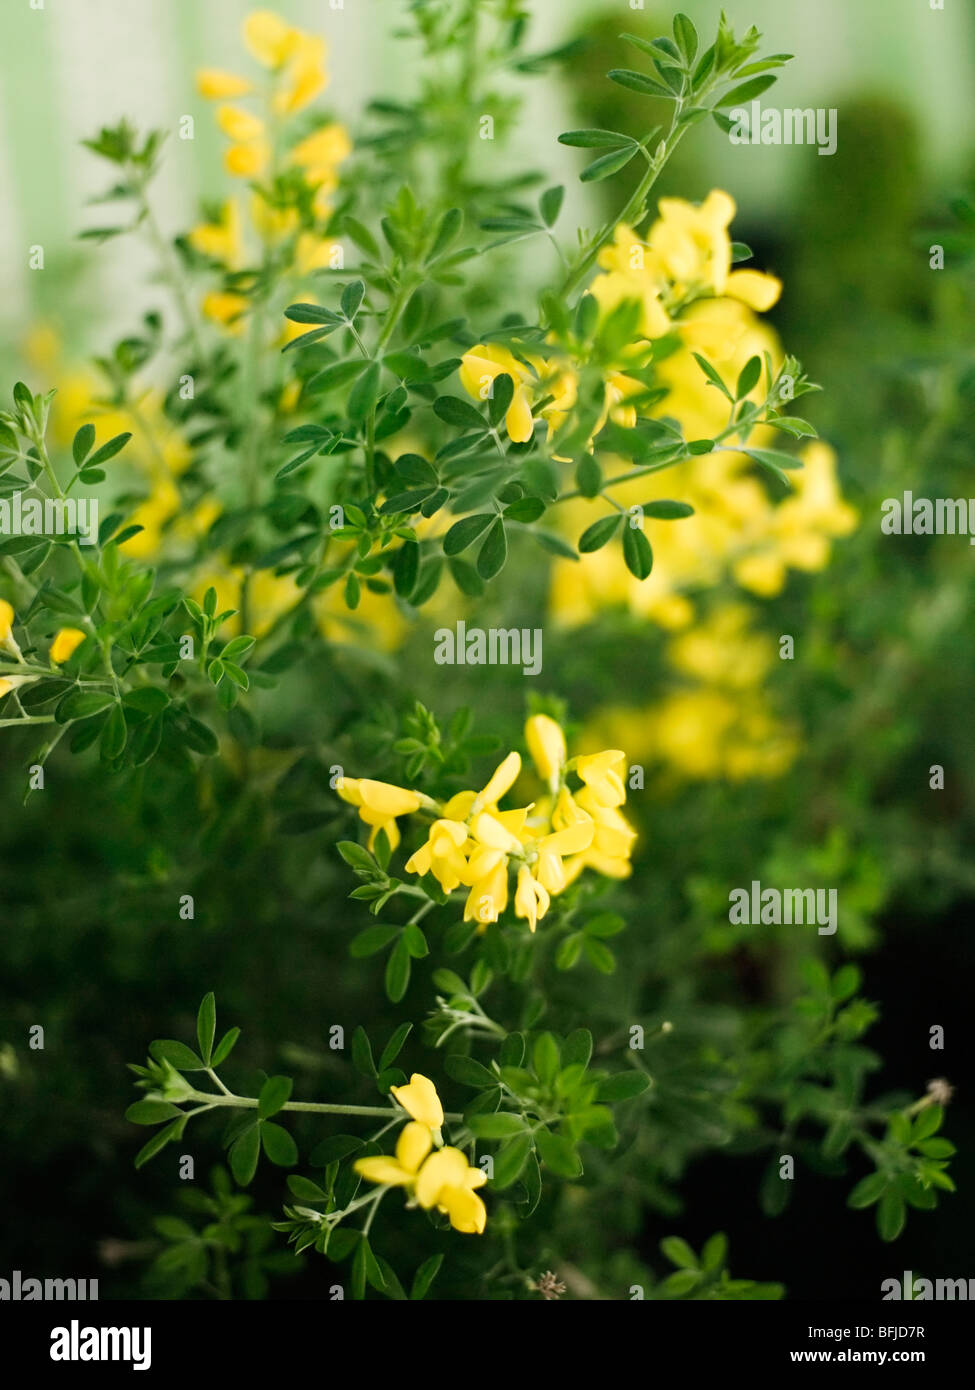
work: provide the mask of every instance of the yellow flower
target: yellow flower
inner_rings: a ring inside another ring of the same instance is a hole
[[[0,599],[0,643],[6,644],[11,635],[11,631],[15,618],[15,614],[14,610],[7,600]]]
[[[526,383],[533,382],[534,378],[528,368],[518,361],[508,349],[497,344],[478,344],[464,354],[458,375],[462,386],[472,398],[482,401],[489,398],[494,380],[501,375],[508,375],[513,382],[514,392],[506,413],[505,422],[509,438],[517,444],[531,439],[533,424],[530,396]]]
[[[474,814],[484,807],[495,806],[511,787],[517,778],[521,769],[521,758],[517,752],[512,752],[500,763],[483,789],[476,796],[471,806],[471,813]]]
[[[597,261],[606,273],[597,276],[589,289],[599,305],[601,318],[605,318],[624,301],[636,301],[640,306],[640,316],[636,330],[641,337],[649,339],[661,337],[671,329],[670,319],[662,300],[668,286],[663,260],[634,234],[630,227],[620,223],[615,230],[613,243],[602,250]]]
[[[727,229],[735,214],[735,203],[729,195],[719,190],[713,190],[699,207],[679,198],[661,198],[658,205],[660,216],[650,229],[648,243],[661,259],[670,278],[680,286],[708,285],[716,295],[724,294],[731,265],[731,245]]]
[[[489,924],[497,921],[507,906],[508,890],[507,857],[499,851],[488,851],[482,862],[482,873],[473,881],[465,906],[463,921],[476,920],[483,929]]]
[[[527,919],[530,932],[535,932],[538,919],[546,914],[550,903],[550,894],[533,876],[528,866],[524,864],[518,872],[515,900],[515,913],[517,917]]]
[[[50,647],[50,659],[56,664],[62,664],[66,662],[80,645],[85,641],[86,635],[83,631],[75,628],[62,628],[56,634]]]
[[[281,114],[291,114],[304,108],[324,89],[327,79],[324,67],[325,47],[323,39],[300,34],[293,60],[285,76],[285,84],[274,96],[274,108]]]
[[[240,143],[229,146],[224,155],[224,163],[228,173],[236,177],[257,178],[263,173],[269,158],[269,146],[265,140],[261,139],[248,143]]]
[[[430,1129],[421,1123],[410,1123],[405,1126],[397,1141],[395,1157],[376,1156],[355,1160],[354,1170],[367,1180],[389,1187],[402,1186],[412,1191],[418,1204],[425,1209],[436,1208],[448,1216],[453,1228],[462,1233],[482,1233],[486,1222],[486,1210],[482,1201],[474,1192],[487,1181],[484,1171],[469,1165],[464,1154],[456,1148],[446,1146],[430,1156],[431,1142]]]
[[[243,251],[240,213],[237,199],[230,199],[222,205],[219,222],[202,224],[191,230],[188,239],[196,250],[232,269],[239,267]]]
[[[564,733],[556,721],[545,715],[538,715],[528,718],[525,727],[525,737],[529,752],[540,777],[547,782],[553,792],[557,789],[561,771],[566,759],[566,745]]]
[[[594,833],[594,823],[588,816],[574,824],[545,836],[537,843],[537,861],[535,867],[535,876],[542,887],[551,895],[559,894],[568,885],[563,864],[563,856],[581,854],[591,846]]]
[[[442,818],[435,821],[430,830],[427,842],[410,857],[405,866],[406,871],[423,876],[431,872],[437,880],[444,892],[450,893],[463,882],[467,866],[467,861],[463,851],[468,839],[468,828],[464,822]]]
[[[576,761],[575,768],[580,778],[590,790],[597,804],[612,807],[620,805],[626,800],[626,794],[622,776],[625,771],[625,753],[619,750],[606,750],[596,754],[580,756]]]
[[[462,1233],[483,1233],[486,1221],[486,1210],[483,1202],[475,1193],[475,1189],[483,1186],[487,1179],[483,1170],[469,1165],[466,1156],[457,1148],[445,1147],[426,1160],[418,1174],[414,1189],[417,1202],[425,1209],[436,1207],[448,1216],[452,1227]]]
[[[338,783],[336,789],[343,800],[359,808],[360,819],[372,828],[367,845],[372,849],[379,831],[384,830],[392,850],[400,843],[400,835],[396,820],[398,816],[415,812],[423,802],[418,793],[389,784],[368,779],[357,779],[342,778]]]
[[[271,69],[278,69],[291,58],[300,39],[300,31],[288,24],[279,16],[268,10],[258,10],[250,14],[243,22],[242,34],[245,45],[258,62]]]
[[[439,1133],[444,1121],[444,1114],[442,1105],[433,1082],[423,1074],[413,1073],[407,1086],[391,1086],[391,1092],[397,1101],[413,1120],[424,1126],[435,1135]]]
[[[243,77],[218,69],[203,69],[197,72],[197,86],[201,96],[207,99],[231,99],[248,94],[253,90],[252,83]]]
[[[223,132],[234,142],[245,143],[255,141],[264,135],[265,127],[263,121],[246,110],[224,104],[217,109],[217,122]]]
[[[242,327],[241,319],[248,306],[248,297],[230,292],[212,291],[203,296],[202,311],[204,316],[221,325],[233,333],[239,333]]]
[[[412,1186],[422,1163],[430,1152],[433,1143],[430,1128],[419,1122],[409,1122],[402,1130],[396,1144],[395,1158],[384,1156],[374,1156],[356,1160],[353,1166],[356,1172],[369,1181],[387,1186]]]

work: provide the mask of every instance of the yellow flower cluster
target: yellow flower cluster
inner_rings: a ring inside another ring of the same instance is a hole
[[[670,690],[644,708],[613,706],[603,709],[584,734],[584,743],[596,747],[606,738],[625,740],[630,756],[642,762],[653,763],[682,779],[726,778],[733,781],[781,776],[795,760],[799,746],[795,727],[778,719],[763,698],[762,685],[776,658],[775,644],[769,636],[750,630],[750,610],[741,603],[728,603],[717,608],[706,621],[685,630],[669,642],[666,654],[670,666],[694,683]]]
[[[527,921],[531,932],[548,910],[552,897],[565,890],[587,868],[616,879],[628,876],[635,833],[620,809],[625,801],[625,754],[615,748],[567,760],[565,737],[559,725],[546,715],[535,715],[525,725],[526,742],[537,771],[549,788],[543,800],[516,809],[500,810],[499,805],[522,771],[518,752],[508,753],[481,791],[461,791],[442,804],[419,792],[367,779],[342,779],[336,788],[343,799],[359,808],[360,818],[370,827],[370,848],[382,831],[394,849],[399,842],[398,817],[422,811],[433,819],[426,842],[406,861],[407,872],[433,875],[445,893],[468,887],[464,921],[476,920],[481,930],[501,916],[509,902],[509,870],[515,868],[514,916]],[[583,785],[571,791],[568,780],[573,773]]]
[[[279,122],[304,108],[323,90],[327,82],[324,40],[291,26],[268,10],[254,12],[243,22],[243,41],[256,60],[271,73],[271,90],[262,116],[229,101],[254,95],[256,88],[248,79],[221,70],[205,69],[198,73],[198,88],[202,96],[222,103],[217,107],[217,124],[230,141],[224,157],[226,170],[233,176],[256,180],[269,177],[281,167],[277,152]],[[331,213],[330,197],[337,184],[337,167],[352,151],[347,133],[340,124],[326,122],[289,149],[285,165],[298,170],[313,193],[312,205],[317,222],[325,222]],[[273,208],[258,191],[251,197],[250,218],[262,242],[268,246],[294,234],[294,266],[299,277],[335,263],[336,244],[308,227],[302,228],[296,208]],[[190,243],[200,252],[230,270],[240,269],[244,258],[245,236],[238,199],[225,201],[216,220],[196,226],[189,234]],[[238,332],[248,299],[232,290],[213,290],[203,300],[204,315],[233,332]]]
[[[794,493],[777,503],[756,475],[756,464],[742,452],[720,450],[613,490],[615,498],[627,508],[673,495],[693,505],[694,517],[654,528],[655,569],[641,582],[628,572],[616,545],[583,556],[580,563],[556,562],[550,603],[555,616],[572,626],[589,620],[602,608],[619,605],[671,629],[687,625],[694,616],[688,590],[715,583],[728,571],[741,587],[764,598],[782,591],[790,569],[817,571],[828,563],[832,539],[851,533],[858,515],[839,493],[834,452],[817,440],[799,451],[804,467],[791,475]],[[643,241],[623,225],[599,257],[600,272],[590,287],[604,317],[625,300],[641,305],[635,354],[654,339],[675,334],[681,345],[655,365],[658,382],[669,391],[654,412],[678,419],[688,439],[712,438],[728,424],[728,402],[707,381],[693,355],[701,354],[732,386],[751,357],[768,353],[777,367],[783,359],[776,335],[755,316],[774,306],[782,289],[778,278],[752,270],[733,269],[729,228],[736,206],[728,194],[715,189],[699,207],[680,199],[660,199],[659,215]],[[485,397],[489,382],[502,371],[511,374],[517,388],[508,413],[508,432],[514,440],[531,436],[533,401],[554,397],[540,411],[552,430],[575,401],[575,369],[517,359],[506,349],[480,345],[466,356],[460,379],[470,394]],[[617,373],[607,373],[605,413],[626,426],[635,423],[635,411],[625,400],[642,389],[626,372],[623,360]],[[568,505],[561,513],[569,532],[577,535],[592,519],[589,504]],[[749,441],[758,448],[782,442],[775,430],[761,426]],[[763,390],[756,386],[749,399],[760,402]]]
[[[292,26],[271,11],[261,10],[248,15],[242,26],[243,41],[253,57],[272,75],[271,112],[277,116],[290,115],[302,110],[324,89],[326,82],[324,40]],[[218,125],[232,142],[224,158],[229,173],[243,177],[258,178],[265,174],[271,153],[271,142],[265,121],[243,108],[222,103],[217,110]],[[198,89],[205,98],[225,103],[254,93],[254,84],[246,78],[218,69],[203,69],[198,74]]]
[[[674,198],[660,200],[660,218],[652,226],[647,242],[640,241],[629,227],[620,224],[612,242],[598,257],[602,272],[589,287],[604,317],[626,301],[639,303],[638,341],[625,350],[624,357],[636,357],[647,342],[683,327],[678,311],[707,296],[723,296],[756,309],[767,310],[777,301],[782,284],[773,276],[750,270],[731,271],[731,243],[727,230],[736,210],[732,198],[714,190],[700,207]],[[464,389],[475,399],[486,399],[498,374],[509,374],[516,388],[506,415],[507,433],[516,444],[530,439],[534,422],[533,401],[548,401],[537,412],[547,422],[549,439],[577,402],[578,370],[571,362],[528,355],[522,360],[500,344],[477,344],[464,355],[459,375]],[[636,409],[625,401],[643,391],[642,383],[627,375],[622,369],[606,372],[604,409],[593,430],[596,435],[609,417],[629,428],[636,423]],[[714,333],[688,331],[703,347],[713,345]]]
[[[413,1073],[409,1085],[391,1088],[394,1097],[412,1118],[404,1127],[397,1142],[394,1157],[376,1156],[357,1160],[354,1165],[356,1171],[369,1181],[389,1187],[404,1187],[416,1205],[427,1210],[435,1208],[448,1216],[452,1227],[462,1233],[482,1233],[486,1223],[486,1209],[476,1190],[487,1181],[484,1171],[470,1165],[462,1150],[441,1144],[440,1131],[445,1116],[434,1083],[420,1073]]]

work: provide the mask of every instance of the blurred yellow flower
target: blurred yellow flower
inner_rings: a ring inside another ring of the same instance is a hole
[[[62,628],[56,633],[50,648],[50,658],[52,662],[59,665],[65,663],[85,640],[86,634],[81,630],[74,628]]]

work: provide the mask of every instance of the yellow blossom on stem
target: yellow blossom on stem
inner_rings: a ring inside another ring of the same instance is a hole
[[[441,1102],[433,1082],[423,1074],[413,1073],[407,1086],[391,1086],[391,1092],[397,1101],[413,1120],[425,1127],[437,1137],[444,1122],[444,1114]]]
[[[426,1160],[418,1174],[414,1190],[417,1202],[425,1209],[436,1208],[448,1216],[452,1227],[462,1233],[482,1233],[486,1223],[486,1211],[483,1201],[475,1194],[475,1189],[483,1186],[487,1179],[484,1171],[469,1164],[465,1155],[454,1147],[445,1147]]]
[[[482,401],[490,397],[495,378],[501,375],[509,375],[514,386],[513,396],[506,413],[505,422],[509,438],[516,443],[524,443],[532,437],[533,422],[529,386],[535,379],[527,367],[518,361],[508,349],[497,344],[478,344],[465,353],[458,373],[461,384],[472,398]]]
[[[203,69],[197,72],[197,87],[200,95],[207,99],[227,100],[246,95],[253,91],[253,84],[248,80],[232,73],[217,69]]]
[[[76,628],[62,628],[56,634],[52,642],[50,650],[50,657],[53,663],[60,665],[67,661],[76,650],[85,641],[86,633]]]
[[[406,871],[423,876],[431,872],[437,880],[444,892],[450,893],[463,882],[467,866],[464,848],[468,840],[468,829],[465,822],[441,818],[431,826],[427,842],[410,857],[405,866]]]
[[[540,777],[547,782],[554,793],[557,788],[561,771],[566,759],[566,743],[564,733],[556,721],[545,715],[536,715],[529,718],[525,725],[525,737],[529,752]]]
[[[535,878],[526,864],[519,868],[514,902],[516,916],[528,920],[530,932],[535,932],[538,919],[546,914],[550,903],[550,895],[540,882]]]
[[[433,1145],[430,1127],[413,1120],[404,1126],[397,1140],[395,1158],[381,1155],[356,1160],[353,1166],[356,1172],[369,1181],[387,1186],[412,1186],[422,1163],[427,1158]]]
[[[12,628],[15,618],[15,613],[13,608],[8,601],[0,599],[0,644],[5,644],[10,640]]]
[[[423,798],[417,793],[394,785],[368,779],[357,779],[342,778],[336,786],[339,796],[347,802],[359,808],[360,819],[371,828],[368,845],[372,849],[380,829],[385,832],[391,848],[395,849],[401,839],[396,820],[398,816],[412,813],[419,809]]]

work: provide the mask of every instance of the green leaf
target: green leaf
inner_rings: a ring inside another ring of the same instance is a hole
[[[526,1122],[522,1116],[507,1112],[500,1112],[492,1114],[470,1116],[468,1123],[472,1133],[478,1138],[489,1139],[501,1139],[510,1138],[524,1133]]]
[[[526,1134],[521,1134],[499,1149],[494,1158],[494,1170],[491,1186],[498,1190],[503,1190],[516,1181],[521,1174],[532,1152],[532,1138]]]
[[[377,1074],[369,1039],[363,1027],[359,1024],[354,1031],[351,1040],[351,1056],[353,1064],[360,1074],[374,1078]]]
[[[462,399],[451,396],[441,396],[436,399],[433,406],[435,414],[446,423],[467,430],[485,431],[487,427],[484,419],[474,407]]]
[[[125,1112],[125,1119],[138,1125],[154,1125],[181,1115],[183,1112],[177,1107],[169,1102],[150,1100],[141,1100],[130,1105]]]
[[[661,1240],[659,1247],[668,1260],[680,1269],[698,1270],[701,1266],[697,1256],[687,1241],[680,1237],[672,1236]]]
[[[582,1174],[583,1167],[575,1148],[568,1140],[545,1129],[540,1129],[535,1136],[536,1148],[540,1158],[551,1171],[561,1177],[574,1178]]]
[[[181,1072],[185,1071],[204,1070],[205,1066],[203,1062],[192,1049],[178,1041],[174,1040],[163,1039],[153,1041],[149,1046],[149,1055],[157,1061],[167,1061],[175,1068]]]
[[[633,1098],[645,1092],[650,1086],[650,1078],[640,1071],[629,1071],[615,1074],[600,1081],[597,1092],[597,1098],[600,1102],[613,1103]]]
[[[670,88],[642,73],[628,69],[611,69],[607,75],[610,80],[626,88],[646,95],[661,96],[673,99],[674,93]]]
[[[132,436],[131,432],[123,432],[108,441],[86,460],[85,469],[95,468],[111,459],[123,449]]]
[[[498,517],[492,526],[478,554],[476,569],[483,580],[488,581],[495,577],[504,566],[507,559],[507,539],[503,519]]]
[[[255,1123],[235,1140],[229,1151],[229,1164],[234,1178],[239,1186],[247,1186],[253,1178],[258,1164],[261,1144],[260,1125]]]
[[[100,740],[100,750],[103,758],[110,762],[119,757],[124,750],[127,739],[127,726],[124,714],[120,705],[116,703],[102,729]]]
[[[584,531],[579,540],[578,547],[580,553],[591,553],[600,549],[608,543],[615,534],[623,520],[622,513],[616,513],[611,515],[604,517],[593,523]]]
[[[921,1110],[914,1120],[911,1135],[911,1142],[915,1145],[918,1141],[927,1139],[936,1133],[941,1126],[944,1116],[943,1108],[939,1105],[933,1105]]]
[[[276,1123],[265,1121],[260,1126],[260,1138],[267,1158],[277,1166],[286,1167],[294,1165],[298,1159],[298,1151],[296,1143],[288,1131]]]
[[[616,132],[594,128],[577,130],[561,133],[558,138],[559,143],[574,147],[588,148],[611,147],[616,148],[636,143],[629,136]]]
[[[557,220],[563,203],[565,190],[563,186],[558,185],[545,190],[540,197],[539,206],[542,219],[547,227],[552,227]]]
[[[206,1064],[210,1065],[215,1035],[216,1021],[215,996],[212,991],[203,997],[198,1013],[197,1022],[197,1036],[201,1057]]]
[[[482,513],[462,518],[450,527],[443,539],[443,549],[445,554],[449,556],[457,555],[470,546],[496,519],[494,513]]]
[[[367,363],[362,359],[335,362],[312,377],[308,383],[307,390],[322,394],[359,377],[365,370]]]
[[[777,79],[774,75],[766,75],[754,78],[735,88],[720,98],[716,105],[720,107],[728,107],[743,106],[755,99],[771,87]]]
[[[697,53],[699,40],[695,26],[689,17],[682,13],[677,13],[673,21],[673,32],[682,56],[688,66],[692,63]]]
[[[139,1152],[134,1161],[134,1166],[139,1169],[166,1146],[170,1141],[180,1136],[185,1125],[185,1116],[176,1119],[152,1136]]]
[[[903,1197],[894,1188],[888,1188],[881,1198],[877,1208],[876,1223],[878,1232],[884,1242],[892,1242],[902,1233],[906,1219],[906,1206]]]
[[[479,1089],[497,1086],[497,1077],[483,1065],[472,1058],[458,1053],[445,1058],[444,1068],[448,1075],[462,1084]]]
[[[637,151],[637,146],[633,145],[600,157],[585,168],[580,175],[580,180],[585,183],[600,181],[611,176],[625,167],[632,159]]]
[[[340,308],[345,317],[351,321],[355,316],[361,304],[365,294],[365,284],[358,279],[347,284],[342,292],[340,300]]]
[[[289,1099],[293,1088],[293,1080],[287,1076],[277,1075],[267,1079],[261,1089],[258,1099],[258,1114],[261,1119],[266,1119],[280,1111]]]
[[[374,361],[369,363],[365,370],[356,382],[350,393],[347,408],[347,413],[350,420],[357,423],[363,421],[375,405],[379,394],[381,367],[380,362]]]
[[[443,1254],[435,1254],[424,1261],[417,1270],[413,1280],[410,1292],[410,1300],[419,1301],[423,1299],[434,1281],[443,1261]]]
[[[644,516],[654,519],[669,520],[682,519],[693,515],[695,510],[693,506],[679,501],[664,499],[659,499],[643,505]]]
[[[340,1161],[363,1147],[363,1140],[353,1136],[336,1135],[327,1138],[319,1142],[313,1149],[309,1157],[309,1163],[314,1167],[328,1167],[331,1163]]]
[[[756,355],[749,359],[740,372],[737,383],[735,397],[737,401],[743,400],[756,387],[761,375],[762,365],[760,357]]]
[[[593,1035],[587,1028],[576,1028],[565,1040],[561,1049],[561,1066],[566,1067],[573,1065],[587,1066],[591,1058],[593,1049]]]
[[[716,369],[701,355],[694,351],[693,355],[698,364],[709,380],[724,396],[729,402],[733,402],[733,397]]]
[[[623,554],[627,568],[639,580],[645,580],[653,569],[653,553],[649,542],[640,528],[626,525],[623,532]]]
[[[794,470],[802,467],[801,461],[790,455],[776,451],[747,447],[743,447],[741,451],[758,463],[782,482],[791,488],[791,483],[786,470]]]
[[[72,453],[75,464],[80,467],[91,448],[95,438],[95,428],[91,423],[86,423],[79,428],[74,437],[72,445]]]
[[[406,1041],[413,1027],[412,1022],[405,1022],[397,1028],[387,1043],[381,1054],[378,1070],[382,1072],[392,1065]]]
[[[411,957],[405,937],[401,934],[388,958],[385,973],[385,987],[388,998],[396,1004],[404,997],[409,984],[411,969]]]
[[[216,1069],[228,1057],[240,1035],[240,1027],[233,1027],[226,1032],[214,1051],[211,1060],[211,1066]]]
[[[532,1057],[533,1067],[536,1075],[543,1085],[552,1085],[560,1067],[560,1052],[553,1034],[549,1032],[542,1032],[534,1042]]]
[[[457,236],[463,223],[463,213],[460,209],[455,207],[447,210],[442,216],[432,245],[427,258],[429,262],[434,259],[447,249]]]
[[[355,936],[350,945],[350,955],[356,958],[365,958],[373,955],[384,949],[400,932],[399,926],[387,924],[375,924],[364,929]]]
[[[55,712],[55,718],[59,724],[88,718],[101,712],[114,703],[114,697],[108,693],[95,691],[73,690],[60,701]]]

